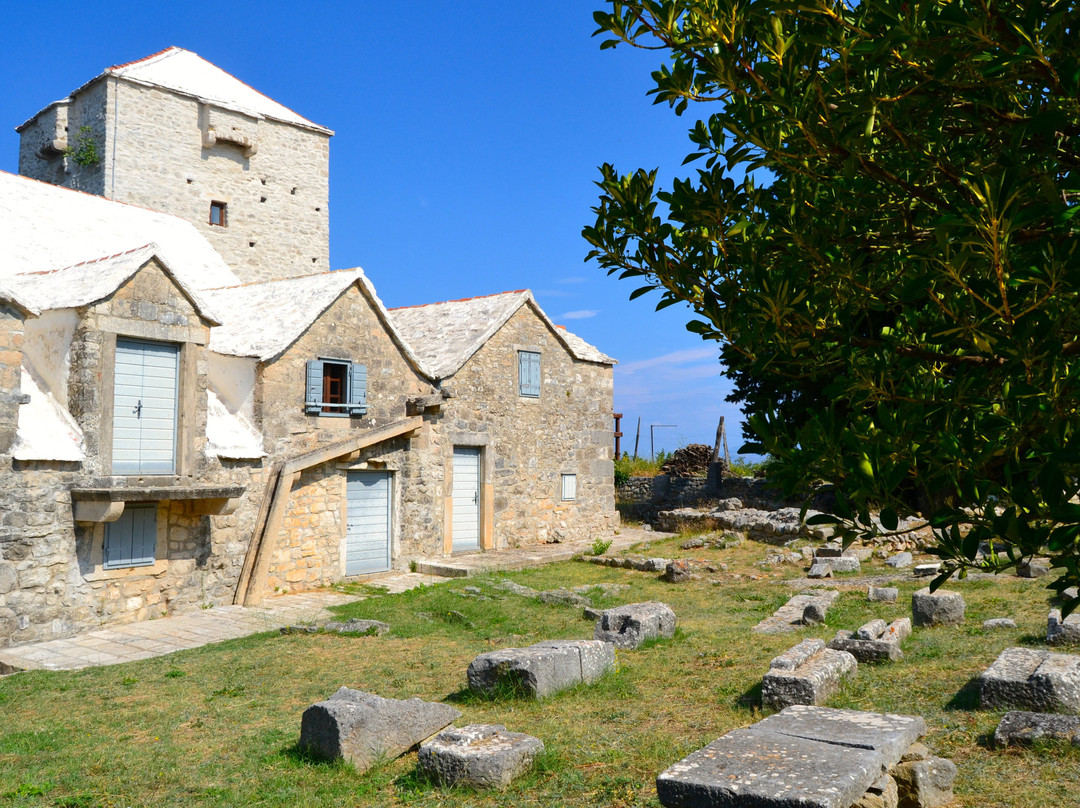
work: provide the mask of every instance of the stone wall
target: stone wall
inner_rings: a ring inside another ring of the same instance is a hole
[[[534,543],[588,538],[616,527],[618,519],[614,506],[614,479],[612,442],[613,378],[611,366],[576,360],[530,305],[521,307],[491,339],[443,386],[453,391],[440,426],[444,464],[450,465],[454,444],[481,445],[484,482],[492,487],[490,501],[495,548],[526,546]],[[541,392],[538,399],[519,396],[518,350],[538,351],[541,355]],[[577,474],[577,500],[561,501],[562,474]]]
[[[324,132],[222,109],[174,92],[113,78],[97,80],[78,92],[72,100],[45,109],[21,131],[20,174],[172,214],[192,222],[245,282],[329,271],[329,135]],[[82,169],[48,145],[66,133],[71,144],[83,125],[89,125],[102,160],[95,166]],[[227,226],[209,224],[211,201],[227,204]],[[257,146],[256,151],[225,139],[229,131]],[[211,130],[220,136],[215,142]]]

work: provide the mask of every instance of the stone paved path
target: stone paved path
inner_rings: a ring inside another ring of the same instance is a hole
[[[68,670],[129,662],[277,629],[288,624],[310,622],[328,617],[327,607],[355,601],[363,597],[324,591],[274,596],[256,607],[227,605],[165,618],[115,626],[64,639],[0,648],[0,675],[31,669]],[[526,549],[476,554],[448,559],[431,559],[432,566],[418,565],[419,572],[395,572],[363,581],[395,594],[423,585],[430,585],[487,571],[517,569],[565,560],[589,549],[591,542],[537,545]],[[613,538],[612,549],[622,549],[638,542],[663,538],[667,535],[623,527]]]

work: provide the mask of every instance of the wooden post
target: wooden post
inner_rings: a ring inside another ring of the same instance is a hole
[[[723,417],[720,418],[720,429],[722,434],[725,460],[725,465],[729,470],[731,467],[731,461],[726,434],[726,430]]]
[[[724,428],[724,417],[721,416],[716,430],[714,447],[710,461],[714,463],[718,462]]]
[[[641,419],[640,415],[637,422],[637,428],[636,432],[634,448],[634,452],[633,456],[635,460],[638,458],[638,452],[640,436]]]

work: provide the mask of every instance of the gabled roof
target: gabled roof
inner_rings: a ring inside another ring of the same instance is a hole
[[[0,283],[7,283],[10,276],[38,272],[46,272],[107,256],[117,256],[153,243],[167,260],[170,271],[185,289],[195,290],[239,284],[240,280],[192,224],[177,217],[0,171]]]
[[[109,67],[101,74],[74,91],[70,97],[54,104],[63,104],[85,87],[104,77],[115,77],[141,84],[171,90],[217,106],[259,118],[267,118],[292,124],[330,135],[332,131],[301,116],[192,52],[178,47],[169,47],[159,52],[135,61]],[[32,118],[16,129],[20,130],[35,119]]]
[[[553,324],[536,302],[529,290],[518,290],[487,296],[393,309],[389,313],[393,323],[411,345],[433,378],[442,379],[452,376],[524,305],[528,304],[576,359],[601,364],[616,364],[614,360],[580,338]]]
[[[151,260],[156,257],[201,315],[213,324],[220,322],[197,291],[184,284],[172,270],[163,250],[157,244],[149,244],[120,254],[83,262],[56,270],[15,275],[3,279],[2,284],[36,312],[53,309],[74,308],[86,306],[108,297]]]
[[[256,358],[265,361],[278,356],[303,334],[349,287],[356,284],[371,304],[391,336],[417,371],[428,376],[410,346],[401,338],[362,269],[355,268],[320,273],[298,277],[252,283],[207,291],[211,305],[225,317],[225,324],[211,330],[210,349],[218,353]]]

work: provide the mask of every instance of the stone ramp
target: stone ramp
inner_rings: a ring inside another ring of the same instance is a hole
[[[783,606],[776,610],[773,614],[759,622],[751,631],[759,633],[774,634],[791,632],[803,625],[803,617],[807,606],[812,605],[819,606],[823,615],[839,595],[839,591],[831,589],[811,589],[793,597]]]
[[[0,649],[0,674],[36,669],[53,670],[70,670],[135,661],[280,628],[291,624],[308,622],[329,617],[328,607],[355,601],[357,597],[327,592],[287,595],[266,599],[262,605],[250,608],[236,605],[219,606],[193,613],[122,625],[67,638]]]
[[[710,805],[719,808],[848,808],[900,760],[908,748],[926,732],[923,718],[795,705],[748,728],[734,730],[662,772],[657,779],[657,791],[661,803],[669,808]]]

